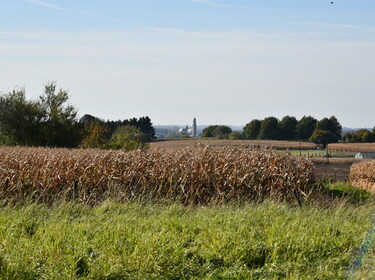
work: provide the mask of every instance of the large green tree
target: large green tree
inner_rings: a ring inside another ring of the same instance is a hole
[[[112,136],[109,142],[109,147],[113,149],[133,150],[138,148],[142,148],[146,147],[146,143],[148,139],[147,134],[143,133],[141,129],[134,126],[128,125],[120,127],[119,127]]]
[[[335,116],[331,116],[329,119],[331,123],[332,129],[332,133],[333,133],[337,136],[338,140],[341,140],[342,138],[342,127],[341,125]]]
[[[214,126],[209,126],[205,128],[202,132],[202,137],[213,137],[219,139],[227,139],[230,133],[232,133],[232,129],[230,127],[223,125],[212,125]]]
[[[296,126],[296,139],[305,141],[309,139],[312,135],[316,127],[317,120],[314,118],[310,116],[305,116],[299,120],[297,125]]]
[[[326,146],[326,144],[333,143],[335,143],[337,139],[336,135],[331,132],[332,131],[316,129],[313,133],[309,140],[314,143],[324,145],[322,146]]]
[[[104,120],[100,120],[102,119],[96,117],[89,114],[85,114],[84,116],[80,118],[79,122],[84,125],[95,122],[99,122],[104,123]]]
[[[245,125],[243,133],[244,139],[257,139],[259,135],[262,121],[257,119],[252,120],[252,121]]]
[[[115,121],[109,121],[105,122],[106,125],[109,129],[111,135],[119,128],[123,126],[133,126],[140,129],[146,136],[147,138],[147,142],[150,142],[155,140],[156,138],[155,134],[155,130],[152,124],[151,120],[147,115],[146,117],[142,117],[138,119],[136,118],[127,119],[122,121],[121,120]]]
[[[69,147],[77,147],[81,140],[81,126],[76,119],[77,111],[72,105],[67,104],[69,96],[67,92],[61,89],[56,92],[56,83],[52,82],[45,85],[44,94],[40,96],[38,100],[27,100],[24,89],[14,91],[0,96],[0,133],[3,144],[36,146]]]
[[[318,130],[322,130],[331,132],[335,137],[332,141],[331,143],[334,143],[339,141],[342,137],[342,127],[335,116],[331,116],[330,118],[324,118],[318,122],[317,121],[316,128]]]
[[[108,134],[109,130],[103,122],[97,121],[89,121],[91,122],[86,122],[84,125],[84,136],[82,141],[80,145],[83,148],[105,148],[108,141]]]
[[[152,124],[151,119],[147,116],[145,117],[140,117],[137,122],[135,126],[137,127],[145,134],[147,143],[152,141],[155,140],[155,130]]]
[[[30,101],[26,99],[25,89],[19,89],[0,96],[0,143],[8,145],[23,145],[34,146],[39,144],[41,139],[40,130],[41,132],[41,122],[44,117],[40,104],[36,101]]]
[[[46,146],[63,147],[77,147],[80,143],[82,138],[81,131],[81,127],[77,119],[77,109],[73,106],[67,103],[69,98],[68,92],[62,89],[57,90],[56,82],[49,82],[45,87],[44,94],[39,97],[39,102],[44,115],[43,122],[43,141],[41,144]]]
[[[209,126],[203,129],[202,134],[201,136],[204,137],[213,137],[213,133],[214,129],[218,126],[214,125],[210,125],[212,126]]]
[[[279,136],[279,121],[277,118],[273,117],[268,117],[264,119],[261,124],[259,136],[259,139],[264,140],[277,140]]]
[[[279,123],[279,138],[283,140],[295,140],[296,138],[296,127],[298,123],[297,119],[294,117],[289,116],[285,116]]]

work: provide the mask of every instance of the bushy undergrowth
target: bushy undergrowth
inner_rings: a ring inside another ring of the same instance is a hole
[[[172,200],[190,204],[206,204],[213,201],[261,200],[270,197],[280,200],[302,200],[313,191],[313,164],[307,160],[264,150],[253,150],[246,148],[204,148],[188,149],[171,152],[153,150],[129,152],[95,150],[27,148],[4,148],[0,149],[0,199],[14,199],[18,201],[29,199],[50,203],[54,201],[63,199],[67,200],[78,199],[82,202],[93,204],[111,197],[121,198],[125,200],[133,199]]]
[[[135,203],[119,203],[107,201],[99,205],[91,207],[73,203],[55,205],[50,208],[40,204],[30,204],[26,206],[0,208],[0,279],[286,279],[345,279],[348,268],[370,225],[375,208],[371,203],[358,206],[342,203],[335,206],[321,208],[313,206],[293,207],[287,204],[267,201],[261,204],[251,204],[198,207],[185,207],[179,204]]]

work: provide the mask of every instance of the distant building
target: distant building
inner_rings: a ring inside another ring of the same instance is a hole
[[[191,136],[192,134],[192,129],[188,129],[190,128],[186,125],[186,127],[184,128],[180,128],[178,131],[178,133],[182,136]]]
[[[361,152],[363,153],[357,153],[355,156],[356,159],[375,159],[375,153],[367,153]]]
[[[193,138],[197,137],[197,127],[196,118],[194,118],[192,128],[189,128],[186,124],[186,127],[185,128],[181,128],[178,130],[178,134],[182,136],[186,136],[193,137]]]

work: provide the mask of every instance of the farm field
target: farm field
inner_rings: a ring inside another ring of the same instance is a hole
[[[237,147],[241,146],[250,147],[256,147],[272,149],[280,149],[285,150],[290,149],[299,150],[297,149],[311,150],[315,149],[319,146],[313,143],[302,142],[292,141],[284,141],[262,140],[222,140],[204,139],[198,138],[196,139],[186,139],[166,140],[162,140],[151,143],[150,146],[151,149],[166,149],[164,150],[173,149],[181,149],[189,147],[191,148],[199,146],[206,146],[208,145],[212,147]]]
[[[346,152],[353,152],[355,153],[360,152],[364,152],[375,153],[375,143],[338,143],[334,144],[329,144],[328,146],[330,150],[334,150]]]
[[[19,0],[1,2],[0,17],[1,82],[0,93],[0,280],[336,280],[375,280],[375,84],[372,72],[374,65],[375,0],[320,1],[316,0],[289,1],[203,0],[136,0],[92,1]]]
[[[274,149],[278,150],[278,153],[284,153],[287,149],[287,152],[294,156],[308,157],[315,164],[315,176],[320,179],[328,178],[340,181],[348,181],[351,164],[357,161],[354,158],[355,153],[351,151],[346,152],[342,152],[338,150],[331,150],[331,157],[327,165],[327,160],[323,158],[326,154],[325,149],[318,149],[317,145],[312,143],[289,141],[275,141],[253,140],[218,140],[196,139],[180,139],[178,140],[168,140],[151,143],[150,148],[170,151],[174,151],[186,148],[195,148],[209,145],[211,147],[260,147],[268,149]]]
[[[0,279],[346,279],[374,220],[375,204],[370,194],[347,185],[320,185],[314,183],[314,169],[327,164],[324,158],[307,159],[273,151],[243,147],[199,147],[165,150],[157,149],[129,152],[94,150],[5,147],[0,148],[0,265]],[[364,257],[363,264],[353,272],[353,279],[369,279],[374,274],[373,267],[374,251],[370,250]],[[359,159],[331,158],[329,166],[350,166]]]
[[[313,164],[306,159],[264,150],[253,150],[245,148],[203,148],[168,151],[153,150],[126,152],[118,151],[30,148],[0,148],[0,181],[2,185],[0,192],[0,199],[32,200],[50,203],[60,199],[78,199],[85,203],[93,204],[112,197],[127,199],[177,200],[185,204],[204,204],[214,201],[235,201],[240,199],[255,200],[262,200],[268,197],[299,202],[314,192]]]

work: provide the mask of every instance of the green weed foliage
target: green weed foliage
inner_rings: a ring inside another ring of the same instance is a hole
[[[6,207],[0,208],[0,279],[345,279],[348,268],[355,257],[356,252],[370,226],[375,207],[371,202],[358,205],[343,203],[328,207],[320,207],[312,206],[294,207],[289,204],[272,202],[202,206],[184,206],[174,203],[167,204],[107,201],[93,207],[71,202],[48,207],[43,204],[31,204],[20,206]]]

